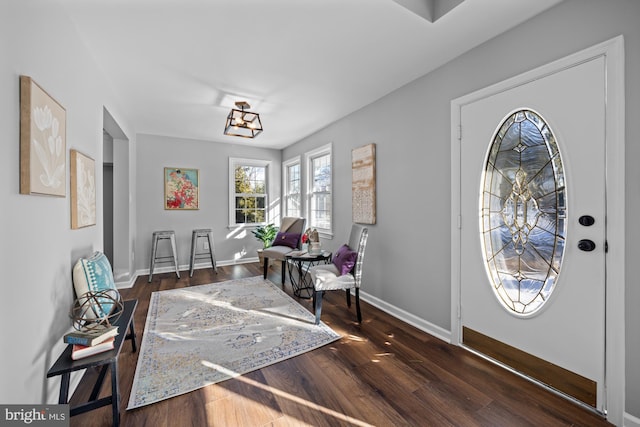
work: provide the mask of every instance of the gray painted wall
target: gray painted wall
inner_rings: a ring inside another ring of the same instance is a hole
[[[103,107],[107,105],[128,135],[134,135],[121,114],[121,110],[107,80],[74,30],[74,25],[56,2],[27,0],[18,2],[0,1],[0,133],[2,142],[0,160],[1,228],[2,285],[0,289],[0,340],[3,346],[0,355],[0,403],[57,403],[59,378],[46,380],[46,372],[63,349],[62,336],[71,326],[68,313],[74,299],[71,275],[72,264],[80,257],[102,248],[102,145]],[[66,198],[19,194],[19,78],[20,74],[29,75],[67,109],[67,139]],[[69,149],[75,149],[94,159],[96,164],[97,200],[97,225],[77,230],[70,229]]]
[[[626,306],[626,411],[640,418],[640,337],[635,328],[640,324],[640,290],[633,278],[640,276],[640,264],[633,261],[640,256],[640,250],[633,245],[640,233],[640,226],[633,215],[640,207],[638,186],[640,171],[635,165],[640,157],[639,135],[640,85],[637,78],[640,74],[640,3],[634,0],[600,1],[594,0],[567,0],[556,7],[468,52],[446,65],[333,124],[283,151],[284,160],[333,140],[335,160],[334,182],[350,183],[349,157],[351,149],[372,142],[377,143],[378,223],[371,228],[362,291],[450,331],[450,225],[450,104],[451,100],[622,34],[625,38],[626,56],[626,99],[627,217],[628,221]],[[346,185],[334,193],[336,226],[345,231],[351,219],[350,188]],[[418,123],[413,127],[404,126],[408,122]]]
[[[138,242],[135,253],[136,269],[146,273],[149,268],[152,232],[160,230],[174,230],[176,234],[179,263],[188,268],[192,230],[202,228],[212,228],[214,237],[216,259],[219,264],[241,262],[257,257],[256,249],[261,246],[252,234],[247,230],[229,230],[228,206],[229,157],[246,158],[272,161],[272,166],[269,170],[268,184],[272,192],[271,204],[278,204],[280,197],[281,167],[281,150],[275,150],[203,141],[147,135],[138,135],[137,140],[137,217]],[[164,167],[190,168],[199,170],[199,210],[164,210]],[[161,255],[169,254],[163,246]],[[170,268],[170,264],[163,264],[158,267]],[[204,250],[200,246],[198,251]]]
[[[0,163],[4,178],[0,180],[3,276],[0,339],[16,350],[0,352],[0,403],[56,402],[58,381],[45,379],[46,371],[61,349],[61,336],[69,324],[66,315],[73,298],[69,271],[77,258],[102,247],[101,188],[98,184],[98,226],[70,231],[69,199],[18,195],[19,163],[18,74],[29,74],[66,107],[68,118],[67,149],[76,148],[102,164],[102,108],[106,105],[128,137],[125,168],[133,186],[123,198],[131,205],[124,237],[136,271],[147,269],[151,231],[170,227],[178,233],[182,264],[186,264],[191,229],[208,226],[214,229],[218,259],[230,261],[240,252],[251,258],[258,245],[250,234],[238,239],[228,238],[228,157],[266,158],[278,162],[332,141],[334,152],[334,239],[323,243],[333,249],[346,239],[351,221],[350,149],[372,142],[377,143],[378,223],[371,227],[363,291],[445,330],[450,330],[450,156],[450,100],[621,34],[625,35],[626,53],[627,220],[626,351],[626,411],[640,418],[640,335],[635,331],[640,322],[640,290],[634,278],[640,276],[639,249],[635,248],[640,228],[633,215],[640,207],[640,168],[634,167],[640,156],[639,132],[640,100],[640,2],[636,0],[568,0],[507,33],[488,42],[435,71],[281,152],[174,138],[140,135],[137,140],[110,87],[73,29],[73,25],[57,4],[39,0],[0,2],[0,133],[4,141]],[[201,210],[190,212],[168,212],[163,209],[162,167],[166,166],[194,167],[201,170]],[[272,182],[280,195],[280,167],[273,167]],[[413,118],[420,126],[413,129],[400,125]],[[96,181],[103,179],[98,168]]]

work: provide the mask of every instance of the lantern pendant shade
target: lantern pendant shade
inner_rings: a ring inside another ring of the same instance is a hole
[[[236,136],[247,138],[254,138],[263,131],[259,113],[250,112],[245,110],[250,108],[249,104],[243,101],[235,102],[236,108],[231,110],[227,117],[224,132],[225,135]]]

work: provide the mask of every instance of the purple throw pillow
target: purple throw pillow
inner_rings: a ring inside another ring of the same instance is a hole
[[[293,249],[297,248],[298,243],[300,238],[300,234],[298,233],[278,232],[271,246],[285,246],[289,247]]]
[[[338,250],[334,256],[332,262],[337,268],[341,275],[348,274],[353,268],[355,264],[357,256],[357,252],[350,249],[348,245],[344,244]]]

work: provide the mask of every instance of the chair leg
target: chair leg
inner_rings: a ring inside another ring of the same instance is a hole
[[[263,278],[265,279],[267,278],[268,270],[268,265],[269,263],[268,258],[264,257],[263,260],[264,264],[263,265]]]
[[[155,260],[158,240],[157,240],[156,236],[153,236],[151,253],[150,260],[150,270],[149,272],[148,283],[151,283],[155,265]]]
[[[356,287],[355,290],[356,307],[357,315],[357,319],[360,324],[362,321],[362,317],[360,307],[359,292],[359,288]]]
[[[313,298],[314,302],[315,320],[315,324],[318,325],[320,321],[322,305],[322,291],[315,291],[314,294]]]
[[[209,251],[213,269],[216,274],[218,273],[216,260],[214,250],[214,243],[212,235],[212,233],[208,233],[207,235],[207,239],[209,243]]]
[[[189,277],[193,277],[195,260],[197,243],[197,235],[195,231],[191,233],[193,234],[192,235],[191,243],[190,258]]]
[[[178,278],[180,278],[179,266],[177,250],[175,235],[171,235],[170,241],[173,253],[175,267],[175,271]]]
[[[345,289],[346,295],[346,299],[347,305],[350,309],[351,305],[351,296],[350,289]]]
[[[285,283],[286,271],[286,260],[283,260],[281,263],[281,269],[282,285],[284,288]]]

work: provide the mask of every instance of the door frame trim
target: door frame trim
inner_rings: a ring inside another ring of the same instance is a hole
[[[616,425],[622,425],[624,418],[625,388],[625,252],[625,102],[624,81],[624,39],[622,35],[511,78],[455,99],[451,101],[451,284],[451,343],[460,346],[462,342],[461,307],[461,183],[461,110],[463,106],[542,78],[601,56],[605,56],[606,90],[605,134],[606,156],[605,164],[606,176],[606,232],[608,247],[606,256],[605,323],[605,393],[603,405],[607,413],[607,419]]]

